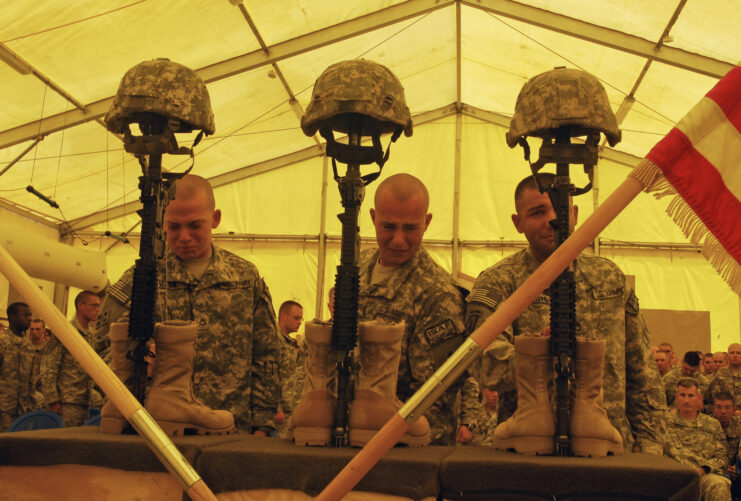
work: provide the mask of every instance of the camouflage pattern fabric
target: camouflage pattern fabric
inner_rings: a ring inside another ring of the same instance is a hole
[[[370,321],[379,318],[388,323],[405,322],[405,331],[401,347],[401,358],[397,388],[397,396],[402,402],[408,400],[460,344],[463,339],[463,300],[451,276],[435,263],[426,251],[420,248],[410,260],[394,270],[392,274],[379,283],[371,284],[371,276],[379,256],[378,249],[368,249],[362,252],[360,257],[359,320]],[[454,407],[458,386],[454,384],[424,413],[430,424],[432,445],[454,445],[457,423]]]
[[[667,406],[672,406],[674,403],[677,390],[677,384],[680,378],[687,377],[683,375],[681,368],[674,368],[662,377],[663,384],[666,397]],[[710,383],[710,379],[698,372],[693,375],[689,376],[696,380],[698,384],[698,391],[704,398],[704,402],[710,402],[708,390]]]
[[[612,424],[621,434],[627,451],[635,450],[661,455],[665,432],[665,397],[657,367],[651,356],[648,333],[634,292],[626,286],[624,275],[615,264],[604,258],[582,253],[575,262],[576,314],[576,335],[588,339],[606,339],[604,379],[604,407]],[[499,392],[498,418],[501,423],[510,416],[516,408],[514,341],[516,335],[541,333],[549,325],[550,311],[550,298],[544,292],[491,344],[469,370],[477,379],[480,384]],[[525,249],[505,258],[479,275],[467,300],[466,329],[470,334],[541,265],[529,250]]]
[[[94,384],[92,379],[57,337],[53,336],[46,343],[45,354],[41,366],[41,384],[46,404],[58,402],[72,406],[77,406],[84,410],[75,413],[76,418],[72,419],[69,413],[62,415],[66,426],[78,426],[85,422],[90,404],[90,399]],[[84,329],[75,316],[70,322],[90,346],[99,354],[103,351],[103,344],[91,328]]]
[[[43,345],[35,345],[25,332],[23,336],[18,336],[8,329],[0,331],[0,432],[5,431],[15,418],[23,414],[43,407],[43,397],[36,391],[39,384],[40,366],[43,353]]]
[[[129,69],[122,79],[110,109],[105,116],[106,127],[112,132],[124,134],[135,113],[149,112],[181,120],[196,129],[203,130],[207,135],[215,132],[214,118],[207,89],[203,81],[195,71],[180,64],[164,59],[157,59],[140,63]]]
[[[738,453],[739,445],[741,438],[741,416],[731,416],[727,427],[723,431],[726,437],[728,453],[728,461],[729,465],[735,465],[736,458]]]
[[[705,399],[711,402],[717,393],[721,391],[725,391],[729,393],[733,396],[734,402],[736,409],[741,409],[741,374],[735,374],[729,365],[718,369],[708,386],[708,397]]]
[[[295,340],[283,334],[278,327],[276,330],[280,354],[279,357],[279,373],[281,388],[280,407],[284,412],[286,419],[283,425],[277,428],[281,436],[285,434],[285,430],[288,419],[300,399],[303,388],[306,375],[305,368],[305,363],[307,355],[307,350],[305,344],[299,345]]]
[[[232,411],[237,427],[249,432],[253,427],[266,426],[275,427],[274,418],[280,396],[278,364],[279,350],[276,335],[277,326],[269,290],[253,264],[223,249],[212,247],[212,257],[200,281],[191,275],[172,251],[168,249],[166,258],[158,264],[158,288],[155,321],[176,320],[194,321],[199,329],[195,343],[194,376],[194,392],[209,408]],[[110,324],[119,320],[128,312],[133,278],[133,266],[110,289],[102,308],[98,323],[99,334],[107,334]]]
[[[720,423],[713,417],[700,413],[696,417],[691,419],[682,417],[677,413],[667,413],[667,438],[664,449],[665,454],[681,463],[691,467],[707,467],[710,471],[701,477],[701,497],[705,500],[730,500],[730,480],[722,476],[725,472],[727,467],[726,442]]]
[[[489,409],[484,398],[481,397],[479,387],[474,378],[468,377],[464,382],[461,391],[461,425],[475,425],[472,431],[472,436],[471,440],[462,445],[473,446],[493,446],[493,442],[494,430],[498,422],[496,409]]]
[[[400,81],[387,67],[374,62],[360,59],[344,61],[332,65],[325,69],[316,81],[310,102],[301,120],[302,131],[308,136],[314,135],[326,121],[341,114],[356,113],[372,117],[381,122],[379,132],[393,132],[398,127],[403,128],[406,136],[412,136],[412,121],[410,112],[405,102],[404,91]],[[334,126],[333,130],[347,131]]]
[[[470,423],[478,424],[478,419],[481,406],[482,398],[479,387],[475,379],[471,377],[467,377],[464,381],[460,389],[460,425],[466,425]]]
[[[581,70],[562,68],[557,68],[532,77],[522,88],[516,101],[515,110],[506,138],[509,146],[514,147],[522,136],[541,136],[560,126],[571,125],[603,131],[612,147],[621,140],[621,133],[604,88],[597,78],[590,74]]]

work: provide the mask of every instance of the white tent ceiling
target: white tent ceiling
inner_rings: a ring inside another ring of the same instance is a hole
[[[291,0],[229,2],[225,0],[134,1],[36,1],[5,1],[0,9],[5,26],[0,32],[4,57],[16,61],[31,74],[23,75],[7,65],[0,65],[3,88],[0,113],[0,170],[40,138],[44,138],[2,176],[2,201],[37,212],[55,222],[67,219],[78,229],[101,219],[81,220],[86,215],[121,205],[123,194],[134,199],[138,169],[133,159],[123,154],[120,140],[106,132],[101,120],[125,70],[142,61],[162,56],[197,69],[209,85],[218,133],[198,147],[197,172],[209,178],[223,175],[226,184],[259,168],[261,163],[296,152],[318,155],[317,143],[300,132],[298,115],[308,102],[314,80],[326,66],[339,60],[365,57],[389,66],[401,78],[412,113],[438,117],[459,110],[504,124],[513,111],[516,95],[527,78],[558,65],[581,68],[596,75],[604,83],[614,109],[629,108],[622,122],[624,138],[615,151],[641,157],[741,56],[741,6],[733,0],[514,1],[504,0],[455,1],[431,0],[346,2]],[[63,210],[53,209],[25,191],[27,184],[57,198]],[[165,164],[171,168],[184,162],[176,157]]]
[[[101,122],[125,71],[140,62],[162,56],[196,69],[209,86],[217,132],[197,145],[194,171],[217,186],[217,197],[234,205],[222,228],[233,233],[294,238],[340,235],[334,214],[340,203],[329,179],[328,202],[321,194],[326,167],[322,161],[322,141],[304,136],[298,124],[318,74],[331,63],[364,57],[386,65],[401,79],[415,123],[415,134],[394,145],[387,170],[423,173],[431,191],[436,221],[426,236],[439,242],[466,241],[471,248],[520,239],[508,223],[512,183],[528,173],[520,152],[504,147],[503,136],[521,86],[532,76],[557,66],[578,67],[600,78],[623,128],[623,142],[602,151],[599,192],[592,196],[601,201],[639,159],[741,58],[741,4],[736,0],[407,0],[371,0],[338,2],[327,0],[48,0],[41,2],[10,0],[0,4],[0,58],[8,64],[0,63],[0,207],[60,229],[64,233],[130,229],[136,224],[138,162],[123,151],[121,139],[107,132]],[[615,248],[625,244],[635,249],[647,242],[675,249],[691,247],[657,207],[628,208],[623,224],[602,234]],[[453,259],[452,268],[475,274],[488,264],[465,255]],[[60,203],[56,210],[25,190],[28,184]],[[188,160],[168,156],[164,168],[184,171]],[[580,214],[587,215],[593,210],[588,202]],[[189,145],[192,138],[181,138],[181,145]],[[373,234],[361,224],[364,237]]]

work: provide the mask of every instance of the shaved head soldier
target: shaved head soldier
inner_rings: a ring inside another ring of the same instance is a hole
[[[199,176],[187,175],[177,181],[175,199],[170,202],[165,212],[167,250],[165,258],[158,264],[158,279],[160,284],[155,311],[156,321],[181,320],[195,323],[198,331],[195,341],[195,358],[193,364],[193,388],[196,395],[210,408],[228,410],[233,414],[236,427],[245,431],[263,435],[271,433],[275,430],[274,418],[279,400],[277,325],[268,288],[254,264],[212,244],[212,231],[220,225],[221,211],[216,208],[213,190],[207,180]],[[134,270],[133,266],[112,286],[106,299],[98,326],[104,332],[108,332],[110,324],[123,317],[129,309]],[[161,354],[161,347],[157,345],[157,353]]]
[[[375,228],[377,248],[363,251],[360,258],[359,319],[365,321],[381,319],[387,323],[405,323],[405,330],[401,344],[401,361],[398,371],[397,395],[402,402],[410,398],[459,345],[463,338],[463,300],[451,276],[433,260],[421,245],[424,234],[433,218],[428,212],[429,200],[428,190],[418,178],[404,173],[391,176],[379,184],[370,213]],[[457,426],[453,405],[459,387],[454,384],[432,406],[425,414],[429,422],[432,444],[454,445]]]

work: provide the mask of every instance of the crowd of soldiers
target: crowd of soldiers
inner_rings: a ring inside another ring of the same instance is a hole
[[[303,320],[303,309],[299,301],[284,301],[276,318],[269,289],[253,264],[213,244],[211,236],[222,218],[207,180],[189,174],[178,181],[177,196],[166,209],[167,254],[158,270],[160,284],[155,311],[156,321],[192,321],[198,329],[193,345],[192,392],[209,407],[231,412],[236,429],[256,434],[290,437],[305,380],[313,378],[305,344],[294,336]],[[622,272],[610,260],[583,252],[575,262],[577,306],[576,334],[578,342],[597,341],[604,342],[604,371],[597,376],[604,396],[601,406],[627,452],[667,455],[698,469],[707,499],[728,499],[740,432],[741,392],[734,374],[741,374],[741,345],[730,345],[726,367],[715,366],[720,355],[686,355],[681,367],[667,371],[674,357],[670,346],[661,344],[653,355],[637,298]],[[395,174],[380,182],[370,211],[378,245],[360,254],[359,320],[403,324],[398,367],[393,367],[398,401],[409,399],[466,337],[482,324],[553,251],[553,208],[548,195],[540,192],[532,176],[525,178],[514,190],[513,224],[527,239],[529,246],[482,271],[469,293],[463,293],[454,280],[420,245],[431,220],[428,191],[420,180],[408,174]],[[497,425],[517,416],[518,392],[515,373],[519,337],[548,338],[549,297],[541,294],[484,352],[460,381],[450,386],[424,414],[429,426],[429,444],[490,446],[495,442]],[[54,336],[46,342],[28,306],[17,302],[8,307],[9,327],[0,336],[0,424],[4,430],[16,416],[38,408],[61,414],[67,426],[82,425],[90,409],[103,403],[92,382]],[[108,290],[103,303],[95,293],[83,292],[77,298],[73,325],[100,355],[107,356],[110,325],[128,318],[133,274],[131,269]],[[570,207],[572,225],[577,223],[577,206]],[[552,175],[540,174],[540,183],[553,182]]]

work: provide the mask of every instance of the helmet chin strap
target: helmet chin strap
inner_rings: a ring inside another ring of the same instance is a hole
[[[400,136],[403,129],[398,125],[392,134],[391,139],[385,153],[384,153],[380,139],[380,133],[375,123],[365,125],[366,131],[369,127],[371,131],[370,135],[373,146],[353,146],[336,141],[332,129],[328,127],[322,127],[319,131],[321,135],[327,142],[326,153],[332,160],[333,168],[336,178],[338,177],[336,163],[336,161],[350,165],[365,165],[375,163],[379,166],[378,172],[372,173],[362,176],[363,181],[366,185],[379,177],[382,169],[389,157],[391,143],[395,142]]]

